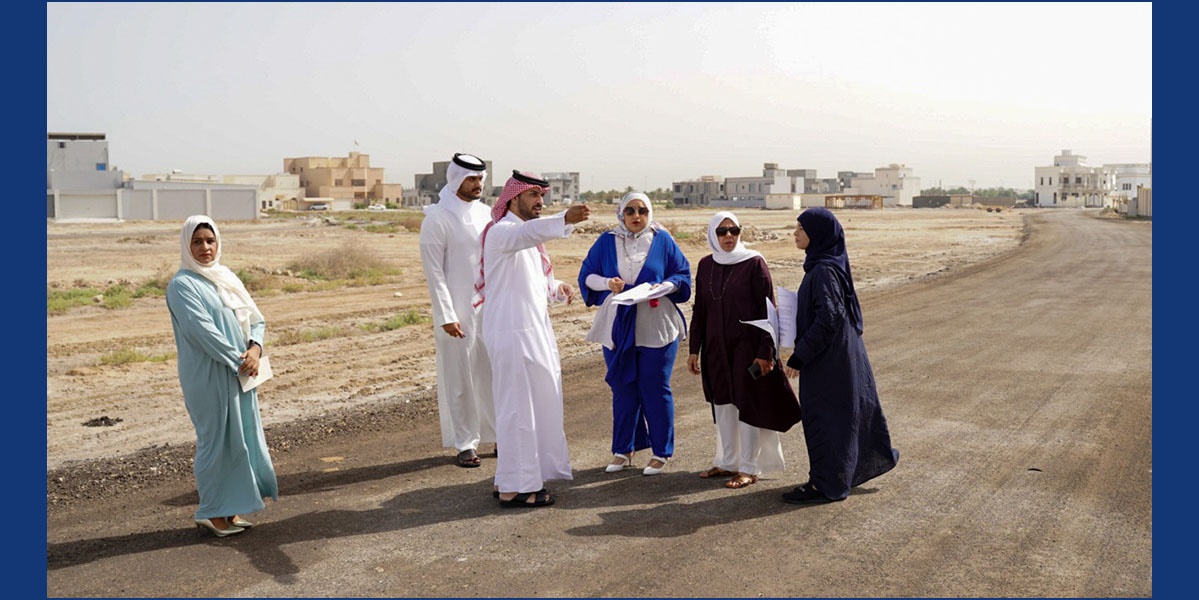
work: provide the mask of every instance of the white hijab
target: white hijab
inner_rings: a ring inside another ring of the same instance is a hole
[[[194,215],[187,218],[182,227],[180,236],[181,250],[180,268],[195,272],[215,284],[219,296],[225,306],[233,310],[247,343],[249,339],[251,325],[265,320],[243,283],[231,270],[219,263],[223,245],[219,231],[214,221],[205,215]],[[203,222],[212,227],[217,243],[216,253],[212,263],[202,264],[195,260],[190,251],[190,243],[196,229]]]
[[[615,235],[621,238],[638,238],[644,235],[648,232],[653,233],[660,229],[660,225],[653,220],[653,207],[651,202],[646,194],[639,192],[628,192],[620,201],[617,210],[617,215],[619,224],[614,231]],[[636,233],[631,232],[625,225],[624,220],[624,210],[632,200],[641,200],[649,211],[646,217],[647,226],[640,231]]]
[[[726,211],[720,211],[715,214],[710,222],[707,233],[707,240],[714,260],[718,263],[724,265],[736,264],[756,256],[761,257],[760,253],[745,247],[740,236],[734,249],[728,252],[724,251],[721,247],[716,233],[716,229],[724,219],[729,219],[740,228],[739,221],[733,213]]]

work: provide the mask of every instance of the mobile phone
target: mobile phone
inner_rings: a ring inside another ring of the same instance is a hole
[[[754,361],[748,369],[748,371],[753,379],[759,379],[763,374],[760,365],[757,361]]]

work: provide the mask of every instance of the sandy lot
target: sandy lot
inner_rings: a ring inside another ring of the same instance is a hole
[[[359,212],[324,215],[281,214],[252,222],[221,222],[224,244],[222,262],[232,268],[277,273],[299,258],[350,243],[363,245],[400,272],[377,285],[255,296],[267,320],[266,343],[276,378],[264,384],[260,398],[266,425],[318,416],[332,410],[381,403],[418,403],[435,412],[433,346],[428,322],[382,332],[375,326],[407,310],[431,314],[414,230],[380,234],[363,228],[372,215]],[[100,357],[118,350],[135,350],[150,355],[173,354],[174,343],[164,299],[140,298],[124,309],[84,306],[47,318],[47,468],[52,469],[78,461],[116,457],[150,447],[191,443],[194,437],[178,385],[175,360],[104,366]],[[1025,234],[1021,211],[989,212],[977,209],[839,210],[846,233],[857,286],[866,293],[954,271],[1018,247]],[[174,271],[179,261],[178,224],[140,221],[116,223],[47,223],[47,284],[53,289],[140,282]],[[796,211],[741,211],[746,241],[768,259],[776,285],[796,288],[802,276],[802,258],[790,239]],[[581,259],[599,232],[616,224],[613,206],[593,206],[593,219],[569,238],[548,244],[558,278],[574,283]],[[656,219],[674,230],[693,266],[708,253],[703,233],[713,210],[657,210]],[[598,346],[582,340],[595,310],[579,304],[552,308],[563,359],[598,351]],[[295,342],[309,332],[339,331],[333,338]],[[89,426],[84,423],[105,417],[111,425]]]

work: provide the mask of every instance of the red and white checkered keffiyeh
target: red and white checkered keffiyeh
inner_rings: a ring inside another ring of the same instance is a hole
[[[485,248],[486,239],[488,232],[493,225],[501,220],[509,211],[509,203],[525,191],[540,186],[547,195],[550,188],[528,183],[519,180],[514,177],[510,177],[505,184],[500,197],[493,206],[491,213],[491,222],[486,225],[480,237],[481,248]],[[483,262],[483,251],[480,255],[479,271],[475,286],[476,296],[472,304],[475,308],[479,306],[485,301],[484,289],[485,285]],[[547,286],[552,294],[553,277],[552,264],[543,243],[536,246],[540,254],[542,264],[547,280]],[[541,179],[540,175],[529,172],[521,172],[531,177]]]

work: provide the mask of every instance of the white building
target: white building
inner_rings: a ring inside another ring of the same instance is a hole
[[[1150,164],[1109,164],[1104,167],[1111,170],[1114,177],[1114,194],[1125,202],[1136,198],[1138,188],[1152,188],[1152,173]]]
[[[204,178],[200,181],[170,181],[150,179],[135,180],[126,178],[123,172],[110,165],[108,143],[103,133],[47,133],[47,218],[57,220],[86,219],[117,220],[181,220],[193,214],[205,214],[219,221],[232,220],[252,220],[258,218],[256,186],[242,185]]]
[[[804,190],[804,178],[800,176],[790,176],[786,170],[780,169],[777,163],[764,163],[762,176],[752,177],[733,177],[725,178],[724,185],[724,190],[730,206],[765,208],[767,197],[773,194],[802,194]]]
[[[850,184],[842,193],[850,195],[866,195],[883,196],[883,207],[912,207],[914,197],[921,194],[920,179],[912,174],[914,170],[904,165],[892,163],[886,167],[876,168],[873,174],[862,175],[858,174],[850,178]]]
[[[819,179],[814,169],[783,170],[775,163],[764,163],[762,177],[729,177],[722,180],[716,176],[705,176],[698,180],[673,182],[673,200],[676,206],[705,206],[784,209],[824,206],[824,201],[830,196],[844,195],[881,196],[884,206],[902,206],[911,207],[913,198],[920,194],[920,179],[912,174],[914,170],[901,164],[895,164],[875,169],[874,173],[861,173],[850,171],[839,171],[837,178]]]
[[[1070,149],[1064,149],[1061,154],[1055,156],[1053,166],[1034,167],[1036,202],[1038,207],[1093,208],[1110,207],[1124,204],[1137,197],[1137,188],[1151,188],[1152,180],[1151,164],[1110,164],[1099,167],[1088,167],[1085,156],[1074,154]]]
[[[717,176],[704,176],[697,180],[672,182],[672,199],[676,206],[698,206],[764,208],[768,206],[768,197],[782,195],[796,195],[804,193],[804,178],[779,168],[778,163],[764,163],[762,176],[721,178]]]
[[[552,204],[560,203],[568,205],[579,199],[580,193],[579,172],[547,172],[542,174],[543,178],[548,181],[550,186],[549,203]]]

